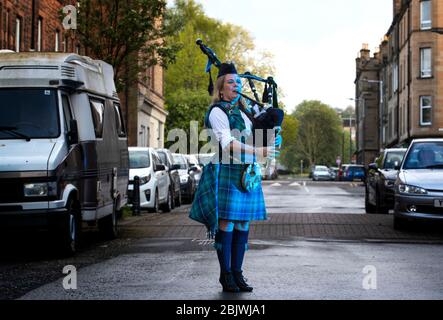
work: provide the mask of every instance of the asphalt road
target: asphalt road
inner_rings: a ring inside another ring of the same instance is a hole
[[[314,182],[283,180],[264,182],[264,191],[270,221],[251,224],[250,249],[246,254],[245,275],[255,287],[254,293],[233,296],[223,294],[217,280],[219,271],[212,242],[205,239],[204,228],[187,217],[190,205],[183,206],[170,213],[147,214],[122,220],[121,237],[113,241],[103,241],[95,230],[85,232],[85,241],[79,253],[72,258],[59,258],[51,251],[51,240],[40,234],[25,235],[8,238],[1,242],[0,271],[0,299],[216,299],[423,299],[443,299],[443,279],[440,267],[443,261],[443,230],[441,226],[425,225],[401,233],[392,229],[392,215],[364,215],[364,187],[358,183]],[[77,290],[65,290],[62,285],[65,275],[61,272],[66,265],[75,265],[77,272]],[[375,270],[377,289],[363,289],[364,267]]]

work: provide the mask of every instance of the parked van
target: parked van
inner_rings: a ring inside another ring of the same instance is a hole
[[[120,103],[113,80],[113,68],[107,63],[74,54],[60,53],[0,53],[0,227],[7,228],[28,226],[41,227],[54,231],[58,239],[55,243],[59,244],[65,253],[75,253],[83,221],[97,226],[110,238],[117,236],[117,214],[127,201],[128,170],[128,159],[127,138],[120,108]]]

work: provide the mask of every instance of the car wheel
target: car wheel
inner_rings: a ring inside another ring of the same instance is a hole
[[[170,191],[172,199],[171,204],[171,209],[175,209],[176,203],[175,199],[176,199],[175,193],[171,187]]]
[[[380,214],[387,214],[389,213],[389,209],[383,205],[382,201],[381,200],[380,193],[377,189],[376,194],[376,212]]]
[[[178,197],[177,195],[175,206],[177,207],[181,206],[182,202],[181,189],[178,193]]]
[[[167,199],[166,203],[162,205],[162,211],[165,212],[169,212],[171,211],[172,203],[173,199],[172,194],[170,190],[168,190]]]
[[[408,226],[408,221],[406,219],[394,216],[393,226],[395,230],[403,230],[407,229],[409,225]]]
[[[366,186],[365,191],[365,209],[366,213],[371,214],[376,212],[376,207],[373,205],[369,203],[368,189]]]
[[[159,212],[159,203],[158,190],[156,189],[155,191],[154,206],[153,208],[150,208],[149,207],[148,212],[155,213]]]
[[[113,209],[111,214],[103,218],[98,221],[98,226],[100,231],[103,235],[106,240],[110,240],[115,239],[118,235],[118,223],[116,205],[117,207],[117,200],[114,200]]]

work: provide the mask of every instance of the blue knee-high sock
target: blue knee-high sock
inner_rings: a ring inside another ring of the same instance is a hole
[[[247,246],[249,230],[245,231],[234,230],[233,235],[231,255],[231,267],[233,272],[242,272],[242,267],[245,251],[247,250]]]
[[[218,230],[215,236],[215,247],[217,250],[217,254],[220,266],[221,273],[231,272],[231,248],[232,244],[233,232],[227,232],[222,230]]]

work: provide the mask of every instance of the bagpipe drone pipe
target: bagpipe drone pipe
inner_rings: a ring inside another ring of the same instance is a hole
[[[274,134],[268,135],[269,131],[270,131],[276,134],[281,130],[281,126],[284,118],[284,111],[278,107],[277,85],[273,78],[269,77],[266,79],[259,77],[248,72],[243,73],[245,74],[238,74],[240,78],[246,79],[254,95],[254,99],[238,91],[237,93],[250,102],[252,113],[245,112],[253,124],[254,131],[260,130],[263,134],[263,138],[256,134],[255,138],[260,137],[260,139],[254,139],[254,145],[263,146],[268,146],[273,145]],[[213,65],[220,69],[221,63],[217,56],[212,49],[204,45],[202,39],[197,39],[196,43],[204,54],[208,57],[208,62],[206,68],[206,72],[209,73],[210,83],[208,89],[209,94],[212,95],[213,91],[213,87],[211,73],[211,66]],[[262,97],[262,102],[259,101],[260,99],[255,86],[254,81],[265,83],[265,88]]]

